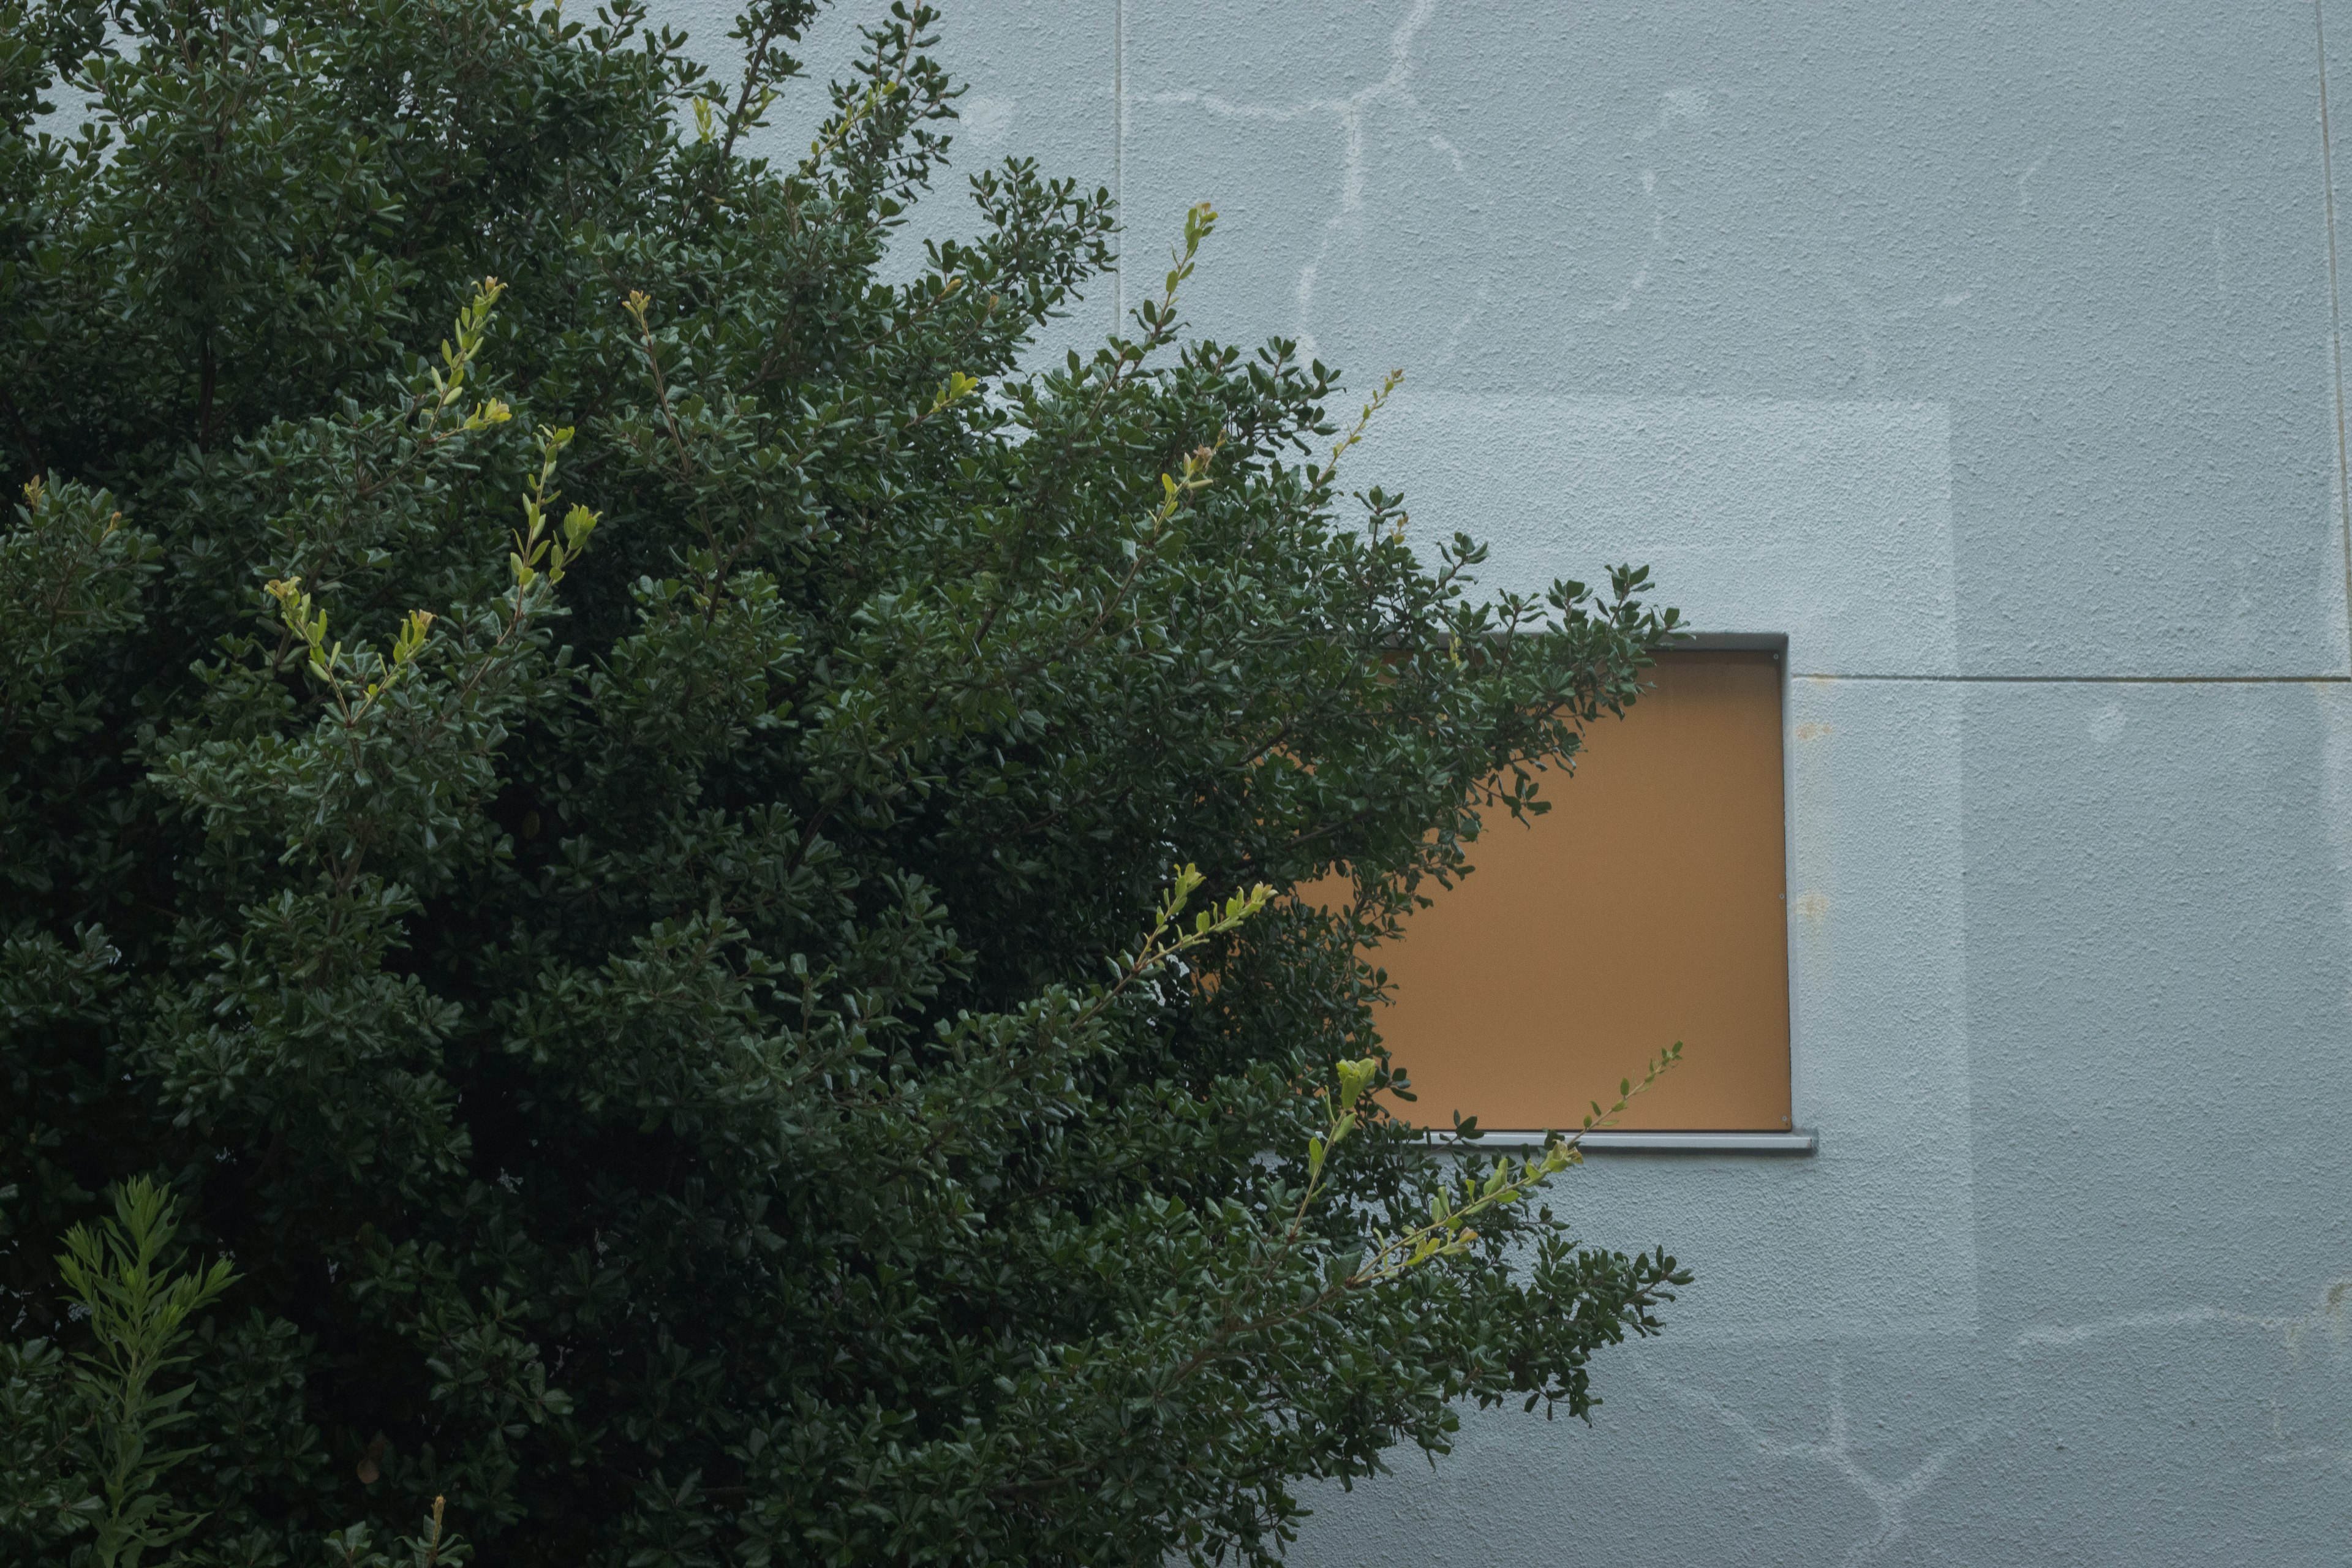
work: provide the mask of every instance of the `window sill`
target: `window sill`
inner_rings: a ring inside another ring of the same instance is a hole
[[[1780,1131],[1692,1131],[1601,1130],[1584,1134],[1580,1146],[1589,1153],[1645,1152],[1683,1153],[1759,1153],[1811,1156],[1818,1152],[1818,1133],[1809,1130]],[[1540,1148],[1549,1134],[1539,1131],[1491,1131],[1475,1140],[1470,1146],[1503,1150]],[[1428,1137],[1432,1147],[1449,1148],[1464,1142],[1449,1133],[1432,1132]]]

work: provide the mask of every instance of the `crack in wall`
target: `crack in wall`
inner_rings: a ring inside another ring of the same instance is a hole
[[[2290,1316],[2257,1314],[2207,1305],[2157,1311],[2124,1314],[2072,1324],[2033,1328],[2020,1332],[2011,1342],[2011,1359],[2021,1360],[2030,1348],[2067,1348],[2114,1336],[2163,1329],[2210,1325],[2245,1328],[2279,1336],[2283,1346],[2295,1362],[2315,1338],[2326,1340],[2339,1363],[2352,1351],[2352,1277],[2329,1280],[2311,1311]]]
[[[1365,203],[1365,116],[1378,104],[1391,98],[1400,107],[1418,111],[1422,107],[1411,89],[1413,43],[1435,12],[1435,0],[1416,0],[1410,13],[1390,36],[1388,72],[1378,80],[1345,98],[1310,98],[1282,105],[1239,104],[1212,92],[1192,89],[1149,94],[1143,100],[1156,106],[1198,106],[1215,117],[1280,123],[1328,116],[1336,117],[1343,132],[1344,163],[1338,206],[1324,222],[1322,239],[1313,258],[1301,267],[1293,292],[1297,313],[1297,335],[1303,353],[1311,360],[1318,353],[1307,322],[1318,271],[1338,237],[1360,216]],[[1448,155],[1456,175],[1470,180],[1463,158],[1451,142],[1433,131],[1428,133],[1429,144]]]
[[[1308,359],[1320,353],[1310,324],[1321,271],[1339,239],[1360,224],[1366,206],[1368,129],[1373,112],[1383,106],[1413,113],[1424,144],[1445,157],[1453,175],[1481,198],[1492,195],[1456,144],[1434,125],[1412,89],[1415,47],[1436,13],[1436,0],[1417,0],[1389,37],[1388,69],[1381,79],[1345,97],[1318,96],[1276,103],[1241,102],[1208,89],[1188,89],[1143,94],[1139,101],[1157,107],[1192,107],[1221,119],[1281,124],[1327,118],[1336,121],[1342,134],[1343,151],[1336,205],[1322,222],[1317,249],[1299,268],[1290,291],[1296,317],[1292,333]],[[1628,311],[1652,282],[1665,251],[1664,205],[1658,169],[1643,167],[1637,175],[1647,209],[1643,247],[1624,282],[1605,302],[1581,306],[1573,312],[1580,323],[1597,323]],[[1662,92],[1654,118],[1633,132],[1633,141],[1645,143],[1679,123],[1704,121],[1708,114],[1710,93],[1692,88]],[[1456,321],[1434,359],[1437,366],[1452,362],[1468,326],[1490,302],[1496,289],[1490,278],[1481,282],[1468,309]],[[1852,300],[1860,322],[1865,382],[1875,384],[1876,345],[1870,324]]]
[[[2330,1361],[2341,1369],[2352,1356],[2352,1279],[2341,1278],[2327,1282],[2311,1310],[2293,1315],[2251,1313],[2206,1304],[2159,1311],[2121,1314],[2079,1323],[2029,1329],[2017,1335],[2011,1346],[2011,1359],[2021,1363],[2031,1349],[2070,1350],[2104,1340],[2161,1330],[2209,1327],[2246,1330],[2278,1338],[2291,1373],[2304,1368],[2305,1352],[2316,1343],[2325,1343]],[[2352,1473],[2352,1447],[2322,1443],[2279,1449],[2250,1462],[2244,1468],[2316,1465]],[[2274,1394],[2271,1401],[2271,1437],[2283,1443],[2286,1437],[2284,1395]]]
[[[1864,1466],[1853,1451],[1843,1385],[1843,1364],[1833,1363],[1824,1438],[1820,1442],[1793,1442],[1770,1436],[1742,1413],[1704,1391],[1669,1383],[1666,1387],[1678,1400],[1704,1411],[1755,1446],[1767,1458],[1816,1463],[1827,1467],[1859,1492],[1878,1513],[1876,1527],[1852,1546],[1842,1561],[1851,1568],[1872,1561],[1906,1532],[1908,1505],[1941,1478],[1954,1459],[1994,1429],[1990,1419],[1969,1424],[1958,1438],[1933,1450],[1906,1474],[1894,1481],[1883,1479]]]
[[[1841,1561],[1851,1568],[1874,1561],[1907,1532],[1909,1506],[1946,1474],[1955,1460],[1999,1429],[2000,1422],[1984,1415],[1962,1426],[1958,1436],[1935,1447],[1901,1477],[1887,1479],[1870,1469],[1857,1454],[1843,1390],[1843,1363],[1833,1362],[1821,1440],[1799,1441],[1773,1436],[1745,1413],[1711,1393],[1643,1370],[1682,1405],[1699,1410],[1753,1447],[1761,1458],[1823,1466],[1852,1488],[1876,1510],[1876,1523],[1849,1548]],[[2252,1313],[2205,1304],[2166,1310],[2137,1312],[2022,1330],[2009,1343],[2009,1358],[2021,1364],[2034,1350],[2064,1351],[2112,1338],[2171,1329],[2206,1327],[2244,1329],[2276,1337],[2294,1367],[2312,1345],[2324,1342],[2339,1366],[2352,1358],[2352,1277],[2328,1281],[2311,1310],[2298,1314]],[[2352,1445],[2305,1444],[2264,1455],[2252,1463],[2263,1467],[2315,1466],[2352,1474]]]

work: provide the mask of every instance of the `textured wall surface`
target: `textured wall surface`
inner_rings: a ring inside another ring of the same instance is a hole
[[[1664,1339],[1607,1356],[1594,1427],[1473,1413],[1454,1457],[1318,1500],[1303,1563],[2344,1563],[2352,1558],[2352,689],[2323,80],[2333,89],[2336,173],[2352,165],[2352,0],[2078,0],[2063,5],[1403,0],[969,0],[950,6],[943,54],[970,83],[963,152],[1024,152],[1121,195],[1139,290],[1194,199],[1225,214],[1192,298],[1193,321],[1221,338],[1297,337],[1365,386],[1395,365],[1407,382],[1355,472],[1409,493],[1421,538],[1461,528],[1495,542],[1491,583],[1529,584],[1643,560],[1702,628],[1788,632],[1796,1120],[1821,1131],[1817,1159],[1596,1157],[1567,1193],[1598,1242],[1667,1246],[1699,1272]],[[663,0],[716,49],[723,0]],[[1118,300],[1100,289],[1069,326],[1082,339],[1108,329]]]

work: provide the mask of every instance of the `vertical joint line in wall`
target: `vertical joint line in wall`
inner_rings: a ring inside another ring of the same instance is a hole
[[[1113,260],[1115,310],[1113,331],[1123,331],[1126,313],[1124,307],[1123,234],[1126,218],[1124,205],[1123,161],[1125,133],[1124,56],[1126,0],[1114,0],[1114,142],[1113,195],[1116,226],[1113,236]],[[2352,583],[2352,573],[2347,573],[2347,583]]]
[[[2343,547],[2347,630],[2352,632],[2352,462],[2347,462],[2347,451],[2341,302],[2338,278],[2336,226],[2324,24],[2324,0],[2315,0],[2315,21],[2319,68],[2319,89],[2330,301],[2336,426],[2337,441],[2340,541]]]

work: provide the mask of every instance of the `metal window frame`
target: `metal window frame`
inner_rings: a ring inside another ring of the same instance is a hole
[[[1818,1130],[1796,1129],[1781,1131],[1695,1131],[1599,1129],[1582,1135],[1578,1146],[1591,1153],[1663,1153],[1684,1154],[1734,1153],[1811,1156],[1819,1153]],[[1428,1146],[1435,1152],[1475,1151],[1480,1149],[1517,1151],[1540,1148],[1552,1134],[1538,1131],[1494,1131],[1466,1140],[1441,1131],[1427,1133]]]

